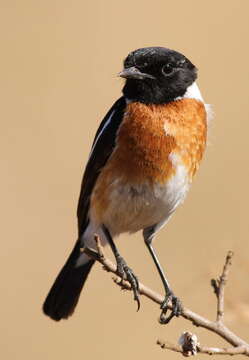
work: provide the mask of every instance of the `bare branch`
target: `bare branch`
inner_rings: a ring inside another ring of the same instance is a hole
[[[158,339],[156,343],[158,344],[156,345],[159,345],[162,349],[169,350],[176,352],[183,353],[182,347],[178,345],[176,345],[166,341]]]
[[[248,350],[245,346],[233,347],[226,348],[208,347],[197,345],[197,353],[205,354],[210,355],[244,355],[248,356]],[[172,344],[169,342],[161,340],[157,340],[157,344],[163,349],[181,353],[182,355],[187,356],[196,355],[194,354],[185,354],[181,346]]]
[[[232,251],[229,251],[226,258],[222,273],[220,277],[217,280],[213,279],[211,281],[211,285],[213,286],[215,294],[217,298],[217,319],[216,317],[217,322],[221,322],[223,320],[224,314],[224,291],[227,280],[230,267],[232,264],[232,260],[231,262],[233,255],[234,255]]]
[[[227,255],[224,267],[221,275],[218,280],[212,280],[212,285],[217,298],[217,317],[216,321],[212,321],[184,307],[181,316],[187,320],[191,321],[195,325],[206,329],[214,333],[215,333],[229,343],[233,347],[225,348],[208,347],[197,345],[196,343],[196,352],[210,355],[215,354],[223,354],[232,355],[241,354],[249,356],[249,344],[238,336],[225,326],[223,322],[222,322],[224,314],[224,289],[227,279],[233,253],[230,250]],[[115,274],[114,282],[123,288],[130,290],[131,288],[130,284],[125,279],[121,281],[121,280],[117,273],[117,268],[115,264],[105,257],[104,251],[98,236],[95,236],[97,251],[92,249],[86,248],[82,249],[86,254],[99,262],[103,265],[104,269]],[[154,302],[161,305],[164,299],[165,298],[140,282],[139,283],[139,288],[140,294],[145,296]],[[193,355],[194,351],[190,350],[189,351],[184,351],[182,346],[174,345],[158,339],[158,345],[165,349],[179,352],[186,356]],[[172,309],[171,304],[168,309]]]

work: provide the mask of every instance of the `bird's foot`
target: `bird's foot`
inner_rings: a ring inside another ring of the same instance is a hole
[[[182,311],[182,306],[181,301],[172,293],[174,292],[168,292],[170,293],[166,294],[165,298],[160,307],[162,310],[159,320],[159,321],[161,324],[165,324],[169,323],[171,319],[175,316],[178,317],[181,315]],[[167,317],[168,305],[171,300],[172,308],[171,312]]]
[[[133,272],[127,265],[124,259],[120,256],[116,258],[117,262],[117,271],[119,275],[121,278],[121,282],[122,284],[123,280],[127,280],[130,284],[134,295],[134,299],[137,303],[137,312],[140,308],[139,289],[139,284],[138,279]]]

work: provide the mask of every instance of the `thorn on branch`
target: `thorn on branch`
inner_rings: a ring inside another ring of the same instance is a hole
[[[211,285],[213,288],[215,294],[218,299],[219,293],[219,279],[211,279]]]

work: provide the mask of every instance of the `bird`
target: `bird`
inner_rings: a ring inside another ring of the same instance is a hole
[[[136,302],[140,308],[138,279],[119,252],[115,240],[122,233],[135,233],[142,230],[144,242],[150,253],[163,285],[166,294],[161,306],[160,322],[166,324],[175,316],[181,316],[183,308],[180,298],[176,297],[160,263],[153,244],[153,240],[160,229],[165,226],[176,209],[185,199],[195,174],[198,169],[206,148],[209,112],[197,84],[197,67],[186,57],[178,51],[156,46],[136,49],[128,54],[124,61],[123,69],[118,75],[125,80],[122,91],[122,95],[112,106],[100,124],[95,136],[83,177],[77,210],[78,224],[78,239],[68,259],[53,284],[43,305],[43,312],[55,321],[69,318],[74,312],[82,289],[95,261],[81,250],[85,247],[97,248],[94,238],[97,234],[103,245],[109,244],[116,259],[118,275],[129,282]],[[170,302],[172,306],[169,316],[167,313]]]

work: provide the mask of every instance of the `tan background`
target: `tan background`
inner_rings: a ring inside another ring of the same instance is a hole
[[[216,116],[211,126],[208,152],[187,201],[157,238],[156,247],[176,292],[188,307],[213,319],[215,312],[215,300],[209,285],[210,278],[219,274],[227,249],[233,249],[236,254],[233,270],[227,289],[226,308],[227,324],[248,341],[249,316],[248,253],[249,249],[248,200],[249,196],[248,149],[249,117],[248,106],[248,77],[249,73],[248,18],[249,4],[248,0],[190,1],[69,1],[61,0],[23,1],[1,0],[0,20],[1,52],[0,62],[1,96],[1,216],[0,287],[1,291],[0,338],[1,358],[6,360],[89,359],[165,358],[178,359],[179,355],[163,352],[155,344],[157,338],[162,337],[175,342],[181,331],[191,329],[191,325],[183,320],[176,320],[164,327],[157,323],[159,308],[144,298],[139,314],[129,292],[125,294],[112,284],[111,277],[96,266],[86,286],[75,315],[69,321],[53,322],[42,314],[41,306],[45,296],[76,239],[76,218],[75,213],[82,173],[94,134],[100,121],[113,102],[120,94],[122,80],[116,77],[128,52],[139,47],[158,45],[174,48],[186,54],[199,68],[199,83],[206,101],[213,104]],[[161,284],[139,234],[131,237],[125,236],[120,239],[119,246],[130,265],[144,282],[161,292]],[[203,344],[214,345],[222,343],[200,329],[194,328]]]

